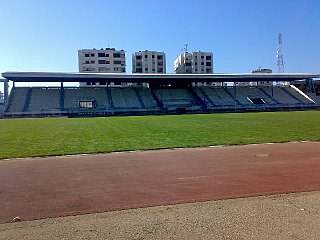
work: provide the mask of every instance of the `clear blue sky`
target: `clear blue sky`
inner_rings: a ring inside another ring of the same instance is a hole
[[[167,73],[173,73],[173,60],[181,53],[181,49],[185,43],[189,43],[189,51],[212,51],[215,57],[214,67],[216,73],[236,73],[249,72],[259,67],[271,68],[275,72],[277,71],[276,60],[276,53],[278,32],[283,34],[283,50],[286,72],[297,72],[320,73],[320,0],[171,0],[152,1],[148,0],[42,0],[0,0],[0,72],[11,71],[41,71],[78,72],[77,50],[85,48],[98,48],[113,47],[126,50],[127,66],[127,72],[131,73],[131,53],[144,49],[163,51],[167,54]]]

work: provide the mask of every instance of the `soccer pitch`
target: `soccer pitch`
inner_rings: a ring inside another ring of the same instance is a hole
[[[54,118],[32,119],[6,119],[0,120],[0,159],[41,156],[88,153],[111,152],[115,151],[138,150],[180,147],[194,147],[214,145],[234,145],[255,143],[301,141],[305,140],[320,141],[320,111],[305,111],[303,112],[281,112],[247,113],[209,114],[148,116],[88,118]]]

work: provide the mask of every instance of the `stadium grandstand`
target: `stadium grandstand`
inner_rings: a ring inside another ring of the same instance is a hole
[[[57,73],[35,72],[6,72],[2,74],[4,86],[4,108],[3,113],[4,117],[57,116],[81,116],[85,115],[96,116],[158,114],[231,112],[264,111],[301,110],[320,109],[319,83],[320,74],[295,74],[291,73],[273,74],[267,73],[251,74],[128,74],[106,73]],[[61,83],[58,87],[46,87],[30,86],[30,84],[39,82],[48,84],[55,83]],[[85,82],[87,86],[75,87],[63,86],[71,82],[76,83]],[[29,87],[18,87],[16,83],[28,83]],[[12,86],[9,94],[9,81]]]

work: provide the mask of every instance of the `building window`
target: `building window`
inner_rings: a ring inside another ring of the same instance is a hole
[[[89,63],[94,64],[95,64],[95,61],[93,60]]]
[[[148,68],[145,68],[145,72],[148,72]]]
[[[152,55],[152,58],[155,58],[155,55]]]
[[[90,62],[89,61],[85,61],[85,64],[89,64]]]
[[[141,60],[142,58],[142,56],[136,56],[136,60]]]
[[[204,59],[204,56],[201,56],[201,59]]]
[[[104,60],[98,60],[98,63],[101,64],[106,64],[106,61]]]
[[[162,60],[163,59],[163,55],[158,55],[157,58],[158,60]]]
[[[120,58],[121,54],[119,53],[113,53],[113,57],[116,58]]]
[[[87,54],[86,52],[85,57],[89,57],[90,56],[88,52]]]
[[[100,53],[99,51],[98,56],[99,57],[105,57],[105,53]]]
[[[201,62],[201,65],[204,65],[204,62]]]
[[[125,72],[125,68],[122,68],[121,71],[122,72],[124,73]]]
[[[120,60],[116,60],[115,59],[114,64],[121,64],[121,61]]]
[[[211,66],[211,62],[206,62],[206,66]]]
[[[206,56],[206,60],[211,60],[211,56]]]
[[[91,57],[94,57],[96,55],[93,53],[91,53]]]
[[[195,62],[195,65],[197,65],[197,62]]]
[[[145,58],[148,58],[148,55],[145,55]]]

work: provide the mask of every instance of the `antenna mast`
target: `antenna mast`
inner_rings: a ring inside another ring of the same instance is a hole
[[[284,65],[282,49],[282,34],[280,33],[279,32],[278,39],[277,56],[277,63],[278,69],[278,73],[283,73],[284,71]]]
[[[183,48],[181,49],[183,53],[186,53],[188,50],[188,44],[185,44]]]

